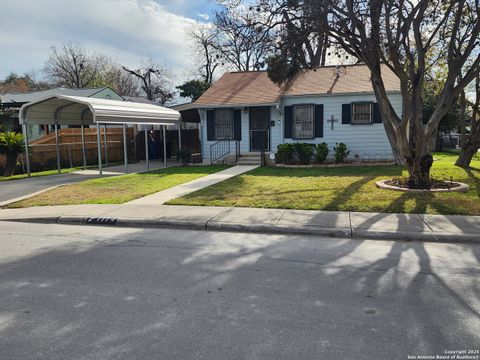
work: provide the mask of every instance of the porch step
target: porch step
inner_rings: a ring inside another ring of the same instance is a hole
[[[256,153],[243,153],[245,154],[241,154],[238,160],[237,165],[260,165],[261,163],[261,158],[260,154]]]
[[[250,161],[242,160],[244,161],[239,160],[237,163],[237,165],[261,165],[260,159],[259,161]]]

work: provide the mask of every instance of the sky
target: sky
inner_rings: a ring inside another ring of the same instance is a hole
[[[33,70],[40,71],[43,67],[52,46],[57,46],[70,41],[78,42],[88,49],[112,56],[122,65],[133,66],[140,64],[143,59],[150,55],[158,63],[170,66],[179,80],[188,79],[193,62],[191,58],[186,30],[197,22],[207,22],[211,17],[214,6],[211,0],[1,0],[0,43],[0,79],[12,72],[22,74]]]

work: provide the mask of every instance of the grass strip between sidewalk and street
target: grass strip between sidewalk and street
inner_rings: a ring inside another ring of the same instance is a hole
[[[471,187],[467,193],[409,193],[377,189],[375,181],[408,175],[402,166],[382,166],[303,168],[260,168],[198,191],[170,201],[166,204],[177,205],[226,206],[243,207],[301,209],[340,211],[382,212],[391,213],[414,213],[480,215],[480,160],[477,156],[472,162],[470,169],[464,169],[454,166],[457,155],[445,153],[434,153],[435,160],[432,170],[432,177],[448,181],[452,180],[466,183]]]
[[[87,180],[82,182],[70,185],[58,187],[35,196],[31,198],[8,205],[9,208],[16,208],[36,206],[61,205],[96,204],[118,204],[126,202],[161,191],[225,169],[229,166],[189,166],[187,167],[173,167],[165,169],[161,169],[148,172]]]

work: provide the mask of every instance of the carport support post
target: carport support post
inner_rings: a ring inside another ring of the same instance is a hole
[[[162,125],[162,129],[163,147],[164,163],[164,167],[167,168],[167,162],[166,145],[166,126],[164,125]]]
[[[98,158],[98,164],[99,174],[102,175],[102,157],[101,142],[101,138],[100,140],[101,134],[100,129],[100,125],[101,124],[97,123],[97,140]]]
[[[181,137],[181,128],[182,124],[183,123],[179,122],[178,129],[178,150],[181,150],[182,146]]]
[[[108,151],[107,134],[107,126],[108,125],[104,124],[104,142],[105,160],[105,166],[108,166]]]
[[[145,153],[146,163],[147,171],[149,171],[150,170],[149,159],[148,139],[148,135],[147,124],[145,124]]]
[[[124,159],[125,173],[128,173],[128,160],[127,143],[126,124],[124,124],[122,125],[123,129],[123,141]]]
[[[86,154],[85,137],[84,126],[85,125],[81,124],[81,133],[82,149],[83,165],[84,169],[86,169],[87,163]]]
[[[31,176],[30,169],[29,147],[28,130],[27,123],[23,123],[22,126],[24,137],[25,148],[25,152],[26,156],[25,155],[27,171],[27,176],[29,177]]]
[[[60,154],[60,150],[58,134],[58,123],[55,123],[55,139],[56,147],[57,165],[58,172],[59,174],[61,173]]]

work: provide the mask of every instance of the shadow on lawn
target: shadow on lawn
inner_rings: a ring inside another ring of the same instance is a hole
[[[249,176],[261,176],[284,177],[318,177],[341,176],[367,176],[378,177],[401,176],[404,168],[400,166],[352,166],[350,167],[326,167],[304,168],[288,168],[262,167],[258,168],[248,173]]]

